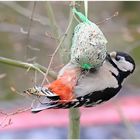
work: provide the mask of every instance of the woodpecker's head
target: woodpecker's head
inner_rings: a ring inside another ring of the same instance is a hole
[[[122,78],[122,80],[128,76],[129,74],[133,73],[133,72],[135,69],[135,63],[133,59],[129,54],[122,52],[111,52],[111,53],[107,55],[107,59],[113,66],[114,67],[118,70],[119,73]]]

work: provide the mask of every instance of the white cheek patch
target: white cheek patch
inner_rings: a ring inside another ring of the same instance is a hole
[[[114,60],[116,59],[112,60],[116,62],[113,62],[116,64],[121,71],[126,71],[124,72],[128,71],[132,71],[134,67],[133,64],[127,61],[126,61],[124,57],[120,57],[122,58],[118,61]]]
[[[132,71],[133,69],[133,65],[129,62],[125,61],[127,62],[125,62],[120,63],[120,69],[123,71]],[[125,63],[125,65],[123,64]]]

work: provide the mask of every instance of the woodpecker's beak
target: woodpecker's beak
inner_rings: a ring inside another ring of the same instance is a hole
[[[114,51],[115,52],[111,52],[110,55],[111,58],[116,58],[117,53]]]
[[[111,60],[114,58],[115,60],[117,53],[118,52],[113,51],[115,52],[107,53],[106,60],[110,61]]]

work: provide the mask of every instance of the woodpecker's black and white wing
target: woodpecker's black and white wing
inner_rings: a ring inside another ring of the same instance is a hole
[[[83,98],[84,98],[84,102],[85,101],[83,105],[87,107],[96,105],[106,101],[110,99],[117,94],[120,89],[121,89],[121,85],[119,85],[118,81],[114,75],[118,76],[118,71],[113,67],[111,66],[109,62],[105,62],[102,67],[101,66],[99,70],[93,72],[89,72],[85,77],[81,78],[82,79],[78,81],[78,85],[75,87],[75,91],[74,91],[77,98],[80,100]]]
[[[118,75],[118,71],[113,67],[110,66],[110,63],[106,62],[105,62],[101,68],[100,66],[100,69],[93,72],[90,72],[90,71],[84,75],[79,80],[77,86],[76,86],[74,91],[76,96],[76,97],[88,95],[86,94],[91,93],[97,91],[102,91],[107,88],[117,88],[119,87],[117,79],[112,74]]]
[[[111,67],[110,64],[111,63],[105,62],[102,67],[98,70],[93,72],[90,71],[82,74],[79,78],[78,82],[74,89],[75,99],[70,102],[64,103],[60,103],[59,101],[45,102],[48,100],[44,99],[43,103],[39,104],[38,107],[36,107],[31,111],[35,112],[39,110],[51,108],[72,108],[83,106],[92,106],[100,103],[104,101],[108,100],[116,94],[120,88],[117,80],[113,75],[112,77],[112,72],[116,74],[118,74],[117,70]]]
[[[45,109],[54,108],[73,108],[83,106],[88,107],[96,105],[106,101],[110,99],[116,95],[119,91],[121,89],[123,80],[131,73],[133,72],[135,68],[135,64],[133,59],[127,54],[122,52],[113,52],[108,55],[108,57],[101,67],[97,70],[92,71],[92,70],[86,73],[81,74],[79,78],[78,82],[74,89],[75,99],[69,102],[64,103],[62,102],[56,101],[58,100],[52,101],[52,100],[48,102],[47,99],[44,98],[43,102],[38,105],[37,107],[33,107],[32,112],[38,112]],[[68,66],[70,66],[69,63]]]

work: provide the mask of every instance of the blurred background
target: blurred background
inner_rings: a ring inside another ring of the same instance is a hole
[[[118,50],[128,52],[135,59],[136,65],[136,69],[134,73],[124,84],[123,88],[118,96],[111,101],[94,108],[81,108],[81,134],[80,138],[92,139],[103,138],[116,138],[120,139],[127,138],[140,138],[140,70],[140,2],[136,1],[131,1],[125,2],[121,1],[103,2],[89,1],[89,19],[95,23],[98,23],[112,16],[115,12],[119,12],[119,15],[99,25],[106,37],[108,41],[107,47],[108,51]],[[32,63],[36,62],[46,67],[48,66],[52,54],[58,44],[55,33],[51,27],[51,22],[49,19],[48,5],[44,2],[13,2],[0,1],[0,56],[13,59]],[[2,121],[5,117],[1,112],[0,117],[0,138],[67,138],[68,132],[68,110],[47,110],[37,114],[31,114],[30,112],[26,112],[12,116],[11,115],[10,125],[3,127],[8,120]],[[39,73],[35,73],[32,71],[14,67],[0,63],[0,111],[11,112],[21,108],[25,108],[31,105],[32,100],[17,94],[11,90],[11,87],[22,93],[22,91],[37,84],[39,85],[44,77]],[[56,20],[56,24],[61,35],[64,34],[69,22],[70,2],[57,2],[53,1],[48,4],[51,4]],[[55,56],[51,69],[56,72],[63,66],[60,57],[64,53],[60,53]],[[64,47],[68,44],[65,41]]]

